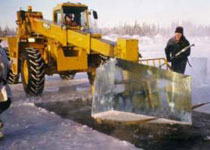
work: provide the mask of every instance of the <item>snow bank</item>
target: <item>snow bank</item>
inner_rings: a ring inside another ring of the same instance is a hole
[[[5,113],[2,117],[5,123],[4,133],[6,137],[3,141],[0,141],[0,149],[3,150],[65,150],[83,150],[81,149],[90,150],[114,150],[118,149],[125,150],[137,150],[134,145],[124,141],[120,141],[112,137],[103,134],[98,132],[91,129],[86,126],[81,125],[70,120],[65,120],[54,114],[48,112],[36,107],[33,103],[24,103],[21,105],[13,105],[8,112]]]

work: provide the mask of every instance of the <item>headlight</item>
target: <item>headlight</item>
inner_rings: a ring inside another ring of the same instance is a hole
[[[35,42],[35,38],[28,38],[28,42],[32,43]]]

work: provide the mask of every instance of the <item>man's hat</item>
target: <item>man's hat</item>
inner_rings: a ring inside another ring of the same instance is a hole
[[[179,26],[177,27],[176,28],[175,33],[179,33],[183,34],[184,30],[183,27]]]

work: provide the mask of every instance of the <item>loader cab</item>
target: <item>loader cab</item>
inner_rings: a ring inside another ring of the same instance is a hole
[[[54,7],[53,15],[53,19],[54,23],[62,25],[64,25],[71,28],[73,27],[89,29],[89,15],[88,8],[87,6],[82,4],[65,3],[58,5],[55,9]],[[68,23],[69,21],[70,18],[72,23]]]

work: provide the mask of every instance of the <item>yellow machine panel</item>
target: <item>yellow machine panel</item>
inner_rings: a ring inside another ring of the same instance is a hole
[[[12,64],[11,68],[14,74],[17,75],[18,73],[18,60],[19,56],[18,49],[18,38],[16,37],[8,37],[7,39],[8,45],[9,55],[11,62],[12,60]]]
[[[70,30],[69,31],[68,29],[67,34],[68,43],[72,44],[81,48],[85,49],[88,54],[90,51],[90,45],[91,47],[90,40],[90,34],[89,34],[82,32]]]
[[[128,39],[118,38],[117,42],[117,46],[115,50],[115,56],[118,58],[124,59],[126,60],[138,62],[138,40],[132,39]]]
[[[62,29],[62,27],[49,22],[50,21],[47,21],[39,19],[31,19],[32,24],[31,25],[31,30],[37,33],[41,33],[39,34],[49,37],[47,38],[57,39],[55,40],[59,42],[63,45],[66,46],[67,42],[67,39],[66,30]]]
[[[65,58],[64,53],[62,49],[58,49],[57,54],[57,70],[60,71],[75,70],[79,71],[83,70],[87,70],[88,69],[87,58],[87,53],[84,49],[78,50],[80,51],[75,51],[75,53],[78,53],[78,56],[66,57]]]

